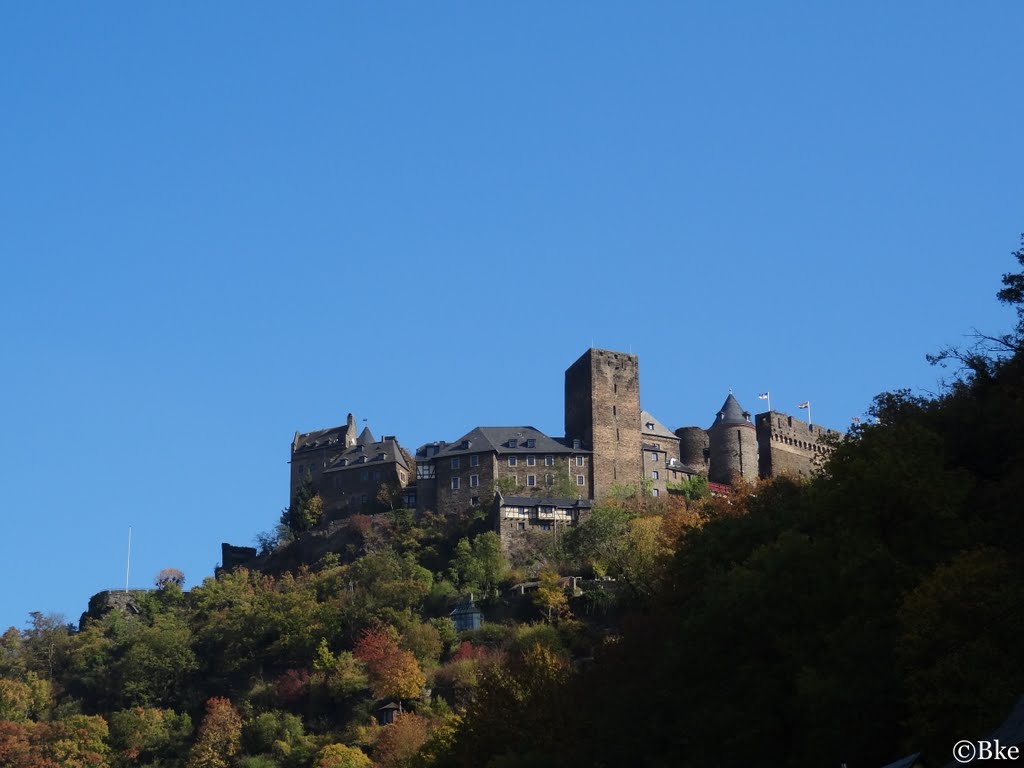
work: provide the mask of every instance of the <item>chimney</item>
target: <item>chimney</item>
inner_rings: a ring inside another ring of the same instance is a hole
[[[348,448],[356,446],[356,424],[354,416],[352,413],[348,413],[346,430],[345,435],[345,447]]]

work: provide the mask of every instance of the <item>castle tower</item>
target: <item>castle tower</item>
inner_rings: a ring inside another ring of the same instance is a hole
[[[687,470],[697,474],[707,474],[708,469],[709,453],[708,432],[702,428],[695,426],[677,428],[674,434],[680,439],[680,462]]]
[[[639,373],[638,358],[634,355],[591,348],[565,371],[565,428],[567,440],[580,440],[583,448],[593,452],[590,463],[590,488],[593,498],[602,498],[613,484],[638,483],[642,477],[641,411],[639,397]]]
[[[750,413],[745,411],[730,392],[713,425],[707,430],[709,442],[710,465],[709,470],[709,480],[716,483],[731,484],[738,478],[752,482],[758,478],[758,462],[757,439],[755,426],[750,422]]]

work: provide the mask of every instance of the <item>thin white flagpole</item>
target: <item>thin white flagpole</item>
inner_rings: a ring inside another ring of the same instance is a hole
[[[770,413],[772,409],[771,407],[770,390],[766,392],[767,396],[767,400],[768,410]]]
[[[131,550],[132,529],[129,525],[128,540],[128,554],[126,574],[126,579],[125,592],[127,593],[129,589],[130,566]]]
[[[808,424],[809,428],[813,424],[811,414],[811,404],[809,400],[807,401],[808,419]]]

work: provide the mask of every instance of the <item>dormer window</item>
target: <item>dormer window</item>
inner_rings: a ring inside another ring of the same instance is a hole
[[[344,458],[343,458],[339,461],[340,466],[347,466],[348,464],[348,460]]]
[[[648,422],[644,425],[648,431],[653,431],[655,426],[653,422]]]
[[[526,440],[525,445],[526,448],[534,448],[536,444],[536,440],[531,438]]]
[[[581,439],[577,438],[573,438],[573,448],[575,449],[579,449],[582,447],[582,443]]]
[[[518,446],[518,439],[516,438],[512,438],[508,440],[508,447],[512,449],[517,448]]]

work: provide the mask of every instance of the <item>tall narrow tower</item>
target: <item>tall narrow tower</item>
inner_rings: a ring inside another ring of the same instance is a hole
[[[637,483],[642,479],[641,418],[639,395],[639,369],[637,355],[591,348],[565,371],[565,428],[567,440],[581,440],[582,447],[593,452],[590,463],[590,490],[593,498],[602,498],[613,484]]]

